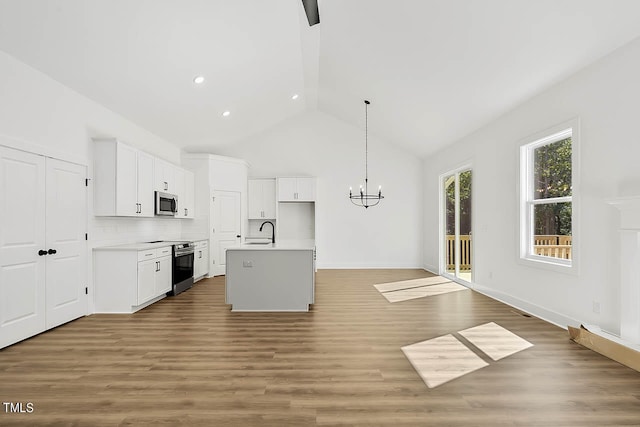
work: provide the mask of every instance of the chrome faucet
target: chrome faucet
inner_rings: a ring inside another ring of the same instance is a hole
[[[270,221],[266,221],[262,223],[259,229],[260,232],[262,232],[264,224],[270,224],[272,227],[272,243],[275,243],[275,228],[274,224]]]

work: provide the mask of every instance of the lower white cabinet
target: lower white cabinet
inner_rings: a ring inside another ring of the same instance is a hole
[[[141,250],[114,246],[94,249],[95,310],[99,313],[133,313],[166,296],[172,287],[172,253],[171,246]]]
[[[194,281],[196,281],[207,276],[209,272],[208,265],[209,252],[208,247],[208,240],[204,240],[195,242],[194,265]]]
[[[171,256],[165,256],[165,257],[138,262],[137,302],[137,305],[141,305],[159,295],[165,294],[171,290]]]

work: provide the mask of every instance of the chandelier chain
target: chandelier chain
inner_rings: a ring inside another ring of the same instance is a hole
[[[365,194],[369,194],[368,191],[368,108],[370,101],[364,99],[365,107],[365,189],[364,187]]]
[[[378,205],[379,201],[385,197],[382,194],[382,186],[379,187],[377,194],[370,194],[368,191],[368,107],[370,103],[368,100],[364,100],[365,106],[365,179],[364,188],[360,184],[360,189],[358,193],[354,194],[351,188],[349,190],[349,198],[354,205],[360,206],[366,208]]]

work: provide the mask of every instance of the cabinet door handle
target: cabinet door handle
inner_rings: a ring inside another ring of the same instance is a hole
[[[54,249],[50,249],[46,252],[51,255],[53,254],[56,254],[57,252],[58,251]]]
[[[185,208],[185,216],[188,216],[188,208]]]
[[[164,189],[165,191],[168,190],[168,182],[165,181],[164,184]]]
[[[160,262],[158,261],[156,261],[156,272],[160,271]]]
[[[48,252],[45,250],[39,250],[38,253],[39,256],[42,256],[47,255]]]

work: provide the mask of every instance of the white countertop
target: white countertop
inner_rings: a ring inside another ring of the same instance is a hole
[[[171,242],[166,241],[166,242],[151,243],[143,242],[110,246],[96,247],[95,246],[94,250],[101,250],[130,251],[134,250],[137,251],[141,251],[160,248],[173,246]]]
[[[144,242],[140,242],[124,244],[110,245],[95,247],[94,250],[116,250],[114,251],[123,250],[121,251],[134,250],[141,251],[160,248],[172,246],[174,242],[193,242],[204,241],[208,240],[206,237],[204,238],[191,238],[169,239],[165,239],[161,242],[154,243]]]
[[[305,239],[303,240],[286,240],[278,241],[277,239],[275,244],[271,243],[265,244],[254,244],[246,243],[239,246],[228,247],[227,250],[315,250],[315,240],[311,239]]]

